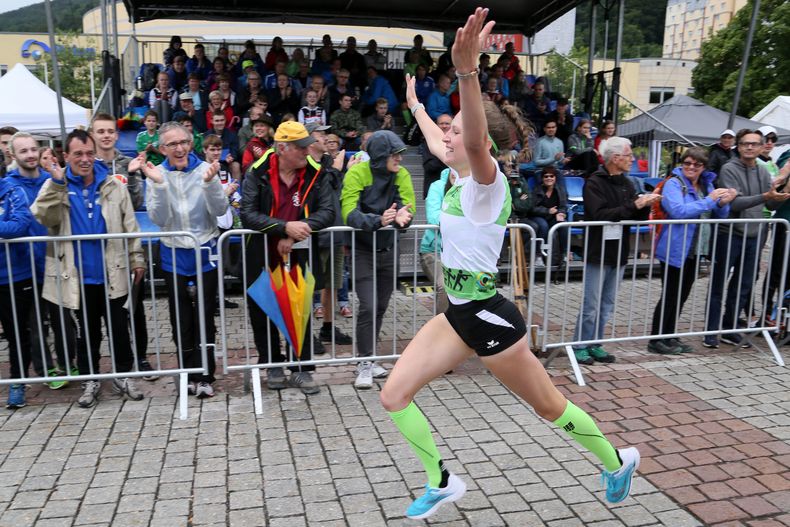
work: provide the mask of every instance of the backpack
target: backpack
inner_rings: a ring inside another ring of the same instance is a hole
[[[655,194],[663,194],[663,188],[667,181],[673,178],[677,179],[681,186],[681,191],[684,198],[688,192],[688,188],[684,179],[676,175],[669,175],[657,184],[653,192]],[[651,209],[649,215],[649,220],[662,220],[669,219],[662,205],[662,201],[656,201],[651,205]],[[653,225],[654,233],[654,249],[657,245],[658,241],[665,224]]]

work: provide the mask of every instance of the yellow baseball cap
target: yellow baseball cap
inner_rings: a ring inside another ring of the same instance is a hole
[[[275,133],[274,140],[277,142],[282,142],[295,143],[297,146],[306,147],[317,141],[308,132],[304,125],[298,122],[292,121],[285,121],[278,126]]]

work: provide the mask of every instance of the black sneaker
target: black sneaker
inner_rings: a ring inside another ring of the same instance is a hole
[[[352,344],[352,338],[348,335],[344,333],[336,327],[332,328],[333,327],[322,326],[319,332],[319,337],[321,341],[331,343],[333,340],[333,332],[334,334],[334,342],[338,345],[348,345]]]
[[[138,370],[142,372],[151,372],[154,370],[148,360],[140,360],[138,366]],[[151,374],[152,375],[146,375],[141,378],[146,381],[156,381],[159,377],[155,375]]]
[[[647,348],[649,352],[665,355],[677,355],[681,353],[681,349],[670,342],[665,340],[653,340],[648,343]]]
[[[672,345],[680,349],[680,353],[691,353],[695,351],[693,347],[684,343],[677,338],[669,339]]]
[[[312,341],[313,339],[313,355],[317,356],[318,355],[322,355],[326,354],[326,350],[324,346],[321,342],[317,337],[313,336]]]

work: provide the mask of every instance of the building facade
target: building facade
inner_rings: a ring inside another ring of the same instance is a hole
[[[702,43],[728,24],[738,10],[747,4],[747,0],[669,0],[665,17],[665,25],[663,43],[663,57],[670,58],[679,58],[695,60],[699,58]]]

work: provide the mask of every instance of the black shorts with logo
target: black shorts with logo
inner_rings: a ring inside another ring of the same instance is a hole
[[[463,341],[480,356],[490,356],[505,350],[520,340],[526,333],[526,324],[516,305],[497,293],[489,299],[469,302],[459,305],[450,303],[445,315],[453,328]]]

